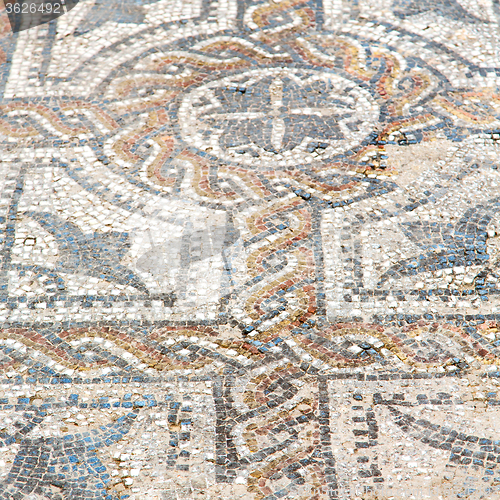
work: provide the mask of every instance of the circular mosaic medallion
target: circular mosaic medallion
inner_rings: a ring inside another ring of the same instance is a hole
[[[222,159],[253,166],[288,166],[331,158],[359,144],[378,121],[379,107],[368,91],[348,79],[326,71],[315,71],[290,68],[269,68],[249,71],[210,82],[194,89],[185,96],[179,108],[179,120],[182,138],[187,143]]]

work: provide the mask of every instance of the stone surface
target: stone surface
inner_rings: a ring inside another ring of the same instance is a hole
[[[500,499],[499,365],[500,349],[500,9],[496,0],[363,0],[283,1],[80,0],[68,13],[47,24],[12,34],[5,10],[0,23],[0,499],[73,500],[256,499]]]

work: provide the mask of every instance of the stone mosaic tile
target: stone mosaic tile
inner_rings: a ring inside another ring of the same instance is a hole
[[[499,370],[500,344],[500,97],[499,6],[497,0],[199,0],[79,1],[68,13],[49,23],[13,34],[4,10],[0,19],[0,500],[282,499],[500,499]]]

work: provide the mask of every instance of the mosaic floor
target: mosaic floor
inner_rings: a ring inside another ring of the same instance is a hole
[[[70,12],[47,24],[12,34],[5,10],[0,21],[0,500],[203,500],[500,499],[500,4],[498,0],[73,0]]]

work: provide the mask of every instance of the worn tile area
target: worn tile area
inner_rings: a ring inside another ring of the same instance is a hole
[[[500,8],[497,0],[80,0],[68,13],[46,24],[13,34],[5,11],[0,11],[0,500],[210,500],[305,500],[500,499],[500,73]]]

